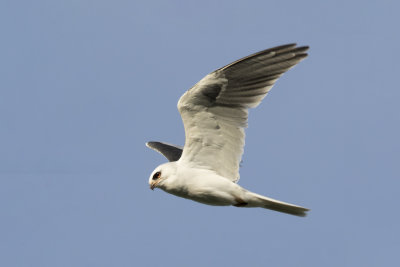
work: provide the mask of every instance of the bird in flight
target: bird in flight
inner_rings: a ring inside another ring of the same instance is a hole
[[[245,133],[244,129],[247,127],[248,109],[258,106],[280,76],[301,61],[307,56],[308,46],[298,47],[294,44],[288,44],[261,51],[238,60],[210,73],[182,95],[177,106],[183,121],[186,139],[183,147],[161,142],[149,142],[145,144],[165,156],[170,161],[159,166],[150,174],[149,183],[151,189],[159,188],[171,194],[205,204],[217,206],[256,207],[264,208],[298,216],[305,216],[308,209],[303,207],[283,202],[251,192],[238,185],[239,175],[239,167],[244,149]]]

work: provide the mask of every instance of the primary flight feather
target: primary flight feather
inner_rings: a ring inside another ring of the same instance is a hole
[[[248,109],[256,107],[267,94],[279,77],[306,57],[307,46],[298,47],[294,44],[288,44],[261,51],[238,60],[207,75],[189,90],[182,95],[178,102],[178,108],[184,124],[186,140],[183,148],[162,142],[147,142],[147,146],[163,154],[170,162],[158,166],[152,173],[149,180],[151,189],[160,188],[169,193],[209,205],[225,206],[230,205],[241,207],[260,207],[299,216],[305,216],[308,209],[276,200],[248,191],[237,184],[239,177],[239,166],[243,152],[245,136],[244,130],[247,125]]]

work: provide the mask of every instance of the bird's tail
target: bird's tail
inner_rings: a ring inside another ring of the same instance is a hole
[[[310,210],[309,209],[280,201],[260,195],[251,192],[247,192],[251,194],[252,198],[252,203],[248,203],[252,206],[255,206],[264,208],[272,210],[289,214],[297,216],[303,217],[307,215],[306,212]]]

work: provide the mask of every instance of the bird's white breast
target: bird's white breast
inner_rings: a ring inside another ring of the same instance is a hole
[[[205,169],[193,168],[189,168],[179,163],[176,174],[169,186],[161,189],[177,196],[193,200],[202,203],[210,205],[231,205],[235,203],[235,198],[241,197],[243,189],[239,186],[231,181],[219,175],[212,171]]]

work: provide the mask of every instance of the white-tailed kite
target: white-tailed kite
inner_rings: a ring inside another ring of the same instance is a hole
[[[163,154],[170,162],[158,166],[152,173],[149,180],[150,189],[159,188],[174,195],[210,205],[220,206],[253,207],[260,207],[299,216],[305,216],[308,209],[303,207],[279,201],[248,191],[237,184],[239,177],[239,167],[244,148],[245,134],[244,130],[247,126],[248,109],[256,107],[267,94],[279,77],[306,57],[307,46],[298,47],[294,44],[288,44],[261,51],[238,60],[207,75],[189,90],[182,95],[178,102],[178,109],[181,115],[184,125],[186,140],[183,148],[178,146],[160,142],[147,142],[147,146]]]

